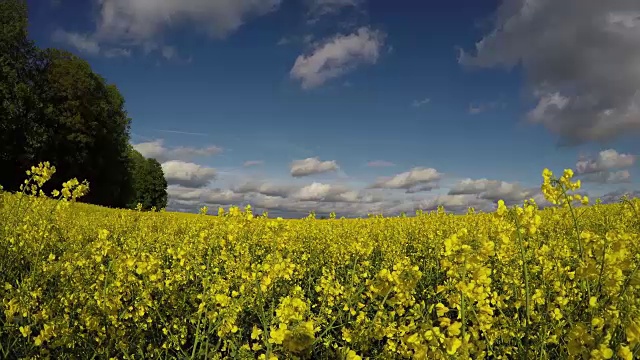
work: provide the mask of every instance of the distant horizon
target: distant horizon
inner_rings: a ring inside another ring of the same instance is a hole
[[[465,213],[468,207],[491,212],[500,198],[512,206],[532,197],[543,207],[547,205],[540,191],[541,171],[547,167],[559,176],[565,168],[573,169],[588,197],[613,200],[626,192],[639,197],[640,77],[640,2],[587,0],[482,1],[457,0],[436,4],[391,3],[380,0],[269,0],[242,3],[204,0],[169,0],[149,6],[132,0],[106,0],[82,2],[29,0],[29,36],[38,46],[66,49],[88,61],[94,70],[121,90],[131,122],[131,144],[143,155],[160,161],[168,183],[169,209],[195,213],[204,204],[210,208],[252,205],[257,213],[266,212],[288,218],[304,218],[312,211],[326,216],[334,210],[338,217],[366,217],[368,213],[415,214],[415,209],[432,210],[440,206],[456,213]]]

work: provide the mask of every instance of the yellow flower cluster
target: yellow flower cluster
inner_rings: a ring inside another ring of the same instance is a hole
[[[542,192],[555,206],[541,211],[532,199],[512,208],[500,201],[494,213],[470,212],[466,215],[453,215],[442,211],[393,218],[337,219],[334,213],[329,220],[285,220],[253,215],[251,207],[219,209],[218,216],[208,216],[206,207],[197,214],[108,209],[73,202],[88,191],[88,184],[72,180],[46,198],[40,189],[56,170],[48,164],[42,164],[30,170],[21,194],[0,193],[0,358],[77,358],[136,359],[140,358],[283,359],[634,359],[640,351],[640,199],[607,205],[588,205],[589,199],[574,192],[581,186],[569,169],[557,180],[549,170],[543,172]]]

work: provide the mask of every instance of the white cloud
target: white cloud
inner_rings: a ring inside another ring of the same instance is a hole
[[[236,193],[231,190],[227,189],[207,189],[203,197],[205,204],[226,205],[236,205],[244,201],[244,195]]]
[[[134,149],[141,153],[144,156],[148,158],[154,158],[162,163],[168,160],[182,160],[197,156],[211,156],[222,152],[222,148],[215,146],[209,146],[200,148],[180,146],[169,148],[164,145],[164,142],[161,138],[156,140],[134,144],[133,145]]]
[[[395,164],[391,162],[383,160],[374,160],[376,161],[371,161],[367,163],[367,166],[370,167],[391,167],[395,166]]]
[[[553,133],[559,135],[562,143],[571,144],[609,140],[640,129],[640,69],[640,48],[637,44],[640,37],[640,2],[636,0],[514,0],[502,2],[497,11],[493,30],[476,43],[475,55],[462,52],[459,61],[465,65],[481,67],[493,67],[502,65],[508,68],[518,65],[523,66],[531,93],[538,103],[529,113],[527,117],[530,122],[541,124]]]
[[[407,188],[406,193],[410,194],[422,192],[428,192],[439,188],[439,185],[434,183],[430,183],[430,184],[419,185],[408,189]]]
[[[519,203],[526,199],[531,198],[537,190],[524,188],[520,185],[516,183],[511,183],[500,181],[499,185],[490,187],[484,192],[480,194],[480,197],[495,202],[502,200],[509,204]]]
[[[173,160],[162,163],[162,167],[166,180],[169,185],[179,185],[192,188],[204,187],[216,177],[216,171],[212,168],[199,165],[194,163],[177,160]]]
[[[609,149],[600,152],[596,158],[588,158],[579,160],[576,164],[576,172],[579,174],[585,174],[606,171],[613,169],[624,168],[630,167],[635,163],[636,157],[630,154],[622,154],[613,149]]]
[[[308,89],[320,86],[329,80],[343,75],[353,70],[362,64],[374,64],[378,61],[381,48],[384,44],[385,36],[382,32],[372,30],[367,27],[361,27],[355,32],[348,35],[337,35],[318,45],[312,50],[310,54],[298,56],[290,72],[292,78],[301,81],[302,88]]]
[[[336,212],[340,216],[356,217],[365,216],[369,213],[377,212],[378,206],[376,204],[337,202],[296,201],[288,199],[265,197],[259,197],[251,200],[251,204],[258,208],[286,216],[301,217],[306,215],[313,211],[318,215],[323,214],[325,215],[331,212]]]
[[[281,0],[248,0],[244,1],[230,0],[170,0],[156,1],[134,0],[99,0],[100,14],[98,21],[97,33],[100,38],[122,40],[139,43],[156,39],[166,28],[183,24],[197,26],[212,36],[223,37],[237,29],[249,18],[265,15],[279,7]]]
[[[472,179],[468,178],[460,181],[450,189],[449,193],[450,195],[471,194],[479,194],[485,191],[491,187],[499,186],[500,181],[494,180],[484,179]]]
[[[166,160],[165,155],[168,150],[163,146],[163,140],[156,140],[134,144],[133,148],[139,152],[145,157],[154,158],[161,162]]]
[[[290,168],[290,172],[291,176],[295,177],[299,177],[308,176],[314,174],[324,173],[329,172],[336,171],[340,168],[335,160],[327,161],[322,161],[315,157],[313,158],[308,158],[301,160],[296,160],[291,163]]]
[[[346,186],[331,184],[326,184],[315,182],[311,184],[303,187],[291,194],[291,197],[297,200],[303,201],[332,202],[338,203],[342,202],[347,203],[363,203],[372,202],[376,199],[369,195],[363,194],[357,191],[351,190]]]
[[[605,194],[599,197],[603,203],[607,204],[619,202],[623,196],[627,196],[630,198],[640,198],[640,190],[630,190],[620,189]]]
[[[52,35],[52,39],[57,42],[66,44],[71,46],[83,53],[92,55],[96,55],[100,53],[101,48],[97,41],[92,38],[90,34],[84,34],[67,32],[60,29],[56,29]]]
[[[449,190],[448,194],[453,196],[458,195],[475,195],[480,198],[496,202],[501,199],[510,204],[518,203],[533,196],[537,190],[523,188],[520,184],[496,180],[482,179],[471,179],[467,178],[460,181]]]
[[[168,185],[167,192],[170,199],[174,199],[182,201],[196,201],[200,199],[203,193],[207,189],[203,188],[194,188],[186,187],[178,185]]]
[[[170,204],[168,208],[174,210],[196,212],[202,205],[213,206],[234,205],[239,207],[250,203],[256,212],[269,211],[275,216],[298,217],[306,216],[311,211],[326,215],[330,212],[335,211],[341,216],[363,216],[372,212],[380,212],[385,208],[382,197],[360,191],[352,190],[342,185],[313,183],[306,186],[288,186],[284,184],[265,182],[256,186],[246,185],[233,189],[226,190],[222,189],[199,188],[171,185],[168,189]]]
[[[243,203],[244,199],[244,195],[240,194],[228,189],[208,188],[196,188],[178,185],[170,185],[167,190],[170,202],[172,203],[172,207],[186,207],[195,210],[204,205],[239,205]]]
[[[233,190],[239,193],[255,193],[262,194],[267,196],[282,197],[286,197],[290,195],[296,188],[290,185],[284,184],[279,184],[272,182],[263,181],[263,182],[254,182],[247,182],[240,185]]]
[[[627,183],[631,182],[631,173],[627,170],[622,170],[613,172],[605,171],[601,171],[599,172],[586,174],[583,179],[586,182],[590,182],[604,184],[616,184]]]
[[[370,188],[399,189],[403,189],[409,191],[413,188],[419,186],[423,186],[426,184],[433,183],[437,181],[441,178],[442,174],[435,169],[431,168],[426,168],[416,167],[407,172],[401,173],[389,178],[379,178]]]
[[[322,201],[326,198],[332,196],[336,196],[343,193],[347,191],[345,188],[335,186],[330,184],[326,184],[314,182],[312,184],[305,186],[293,194],[293,197],[299,200],[304,201]]]
[[[169,192],[172,209],[191,209],[195,211],[203,205],[214,206],[232,205],[243,206],[250,203],[256,212],[269,211],[271,216],[297,217],[305,216],[312,211],[325,216],[334,210],[339,216],[362,217],[370,213],[388,216],[395,216],[403,212],[413,213],[416,209],[434,210],[439,206],[444,206],[447,211],[464,214],[470,206],[480,211],[493,211],[498,198],[503,198],[508,204],[521,203],[524,199],[534,197],[541,207],[548,206],[541,194],[532,190],[522,189],[518,185],[501,182],[487,191],[477,194],[443,194],[409,195],[384,189],[359,189],[340,184],[315,182],[303,185],[274,181],[257,181],[244,184],[232,189],[190,188],[172,185]],[[429,183],[408,187],[411,193],[422,186],[429,187],[433,183]],[[392,186],[399,187],[403,185],[396,181]]]
[[[146,52],[158,50],[162,56],[169,59],[178,56],[174,47],[160,45],[163,33],[166,29],[186,24],[216,38],[222,38],[227,36],[243,25],[249,19],[265,15],[275,10],[280,6],[281,0],[167,0],[159,1],[137,0],[97,0],[98,16],[95,20],[96,28],[92,34],[82,34],[60,31],[55,37],[89,53],[96,54],[100,53],[100,49],[105,44],[133,46],[139,46]],[[116,54],[112,50],[111,55]]]
[[[425,98],[421,100],[415,100],[412,102],[412,106],[415,107],[420,107],[424,105],[429,104],[431,100],[430,98]]]
[[[69,46],[83,54],[93,55],[93,56],[101,54],[108,58],[123,57],[128,57],[132,54],[129,49],[118,47],[105,47],[101,46],[97,39],[92,34],[68,32],[57,28],[52,34],[52,41]]]
[[[443,206],[449,212],[464,213],[470,207],[487,212],[495,209],[495,203],[502,198],[508,205],[521,204],[525,199],[534,198],[540,207],[545,207],[550,205],[537,188],[524,188],[520,184],[488,179],[464,179],[453,185],[448,194],[425,193],[438,187],[442,174],[434,169],[426,168],[414,168],[409,171],[387,178],[379,178],[374,185],[363,188],[364,184],[356,182],[343,183],[339,181],[302,183],[303,179],[290,179],[272,180],[249,178],[249,182],[241,182],[249,175],[243,175],[226,184],[231,188],[212,189],[210,182],[198,181],[196,176],[183,175],[180,182],[173,181],[169,191],[170,209],[188,210],[193,212],[203,205],[213,207],[230,205],[243,206],[251,204],[256,214],[267,210],[271,216],[302,217],[313,211],[319,216],[326,216],[334,210],[339,216],[362,217],[368,214],[383,214],[387,216],[395,216],[403,212],[412,213],[418,209],[428,211]],[[197,171],[182,171],[186,174],[197,173]],[[324,163],[316,158],[315,164]],[[219,183],[225,183],[226,179],[220,179]],[[394,191],[400,189],[406,191]]]
[[[387,210],[387,213],[392,214],[403,212],[410,214],[417,210],[430,211],[436,210],[439,206],[443,206],[445,210],[457,213],[464,213],[469,207],[473,207],[479,211],[491,211],[495,207],[493,203],[487,200],[470,195],[446,195],[436,195],[425,198],[407,202],[403,202]]]

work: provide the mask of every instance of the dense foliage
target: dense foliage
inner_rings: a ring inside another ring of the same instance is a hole
[[[146,163],[134,162],[130,155],[129,134],[130,120],[124,108],[124,99],[116,87],[94,72],[86,61],[68,52],[55,49],[39,50],[27,36],[27,8],[24,0],[0,0],[0,149],[0,183],[8,190],[17,190],[22,180],[23,174],[32,164],[47,160],[61,169],[48,184],[47,190],[58,187],[68,178],[81,177],[89,181],[92,190],[82,201],[112,207],[136,206],[138,199],[144,199],[144,208],[166,207],[166,189],[158,178],[164,176],[157,163],[150,160]],[[146,180],[152,180],[150,185],[139,185]],[[142,179],[135,178],[135,174],[142,174]]]
[[[52,169],[45,165],[33,169],[23,192],[41,195],[3,194],[0,207],[0,294],[3,310],[0,314],[0,353],[9,358],[44,355],[54,358],[150,358],[317,359],[406,358],[429,359],[633,359],[640,351],[640,199],[609,205],[579,206],[589,200],[571,192],[580,188],[569,169],[559,180],[545,169],[542,191],[557,207],[539,211],[533,202],[509,209],[501,201],[496,212],[456,216],[439,211],[405,218],[331,219],[325,221],[273,219],[233,208],[216,216],[109,209],[71,202],[88,191],[85,185],[73,180],[53,195],[58,201],[45,198],[38,188],[52,175]]]
[[[132,208],[139,206],[143,210],[160,209],[165,208],[167,204],[167,183],[161,165],[156,159],[150,158],[146,158],[132,147],[129,154],[132,168],[133,186],[133,196],[128,206]]]

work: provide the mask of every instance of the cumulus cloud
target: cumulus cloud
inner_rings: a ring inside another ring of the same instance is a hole
[[[339,216],[362,217],[368,214],[383,214],[387,216],[395,216],[403,212],[412,213],[418,209],[427,211],[434,210],[441,205],[448,211],[456,213],[465,213],[470,206],[480,211],[492,211],[495,207],[495,201],[491,199],[493,195],[482,196],[478,194],[463,194],[417,195],[409,196],[392,192],[384,189],[356,190],[342,184],[330,184],[315,182],[302,186],[265,181],[261,183],[247,183],[229,190],[202,188],[190,188],[172,185],[169,192],[172,209],[191,209],[195,211],[203,205],[212,206],[234,205],[241,206],[251,204],[257,212],[268,211],[272,216],[303,217],[313,211],[319,216],[325,216],[334,210]],[[497,186],[494,191],[504,198],[515,191],[508,186]],[[526,197],[534,197],[541,207],[549,206],[539,192]]]
[[[327,215],[331,212],[336,212],[338,216],[355,217],[365,216],[370,213],[380,213],[382,209],[381,203],[372,202],[368,203],[362,202],[338,202],[316,201],[302,201],[289,198],[258,196],[250,200],[250,203],[257,208],[269,211],[271,213],[281,214],[289,217],[301,217],[306,215],[313,211],[318,215]]]
[[[290,168],[290,172],[291,176],[296,177],[300,177],[329,172],[336,171],[340,168],[335,160],[327,161],[322,161],[315,157],[313,158],[308,158],[301,160],[296,160],[291,163]]]
[[[403,202],[386,210],[389,215],[394,215],[403,212],[408,213],[412,213],[417,210],[430,211],[436,210],[440,206],[444,207],[445,210],[456,213],[465,213],[469,207],[472,207],[479,211],[490,211],[494,209],[494,204],[488,200],[479,198],[475,196],[462,194],[458,195],[451,195],[445,194],[443,195],[436,195],[421,199],[417,199],[413,201]]]
[[[144,142],[141,143],[133,144],[133,148],[142,154],[144,157],[153,158],[161,162],[166,160],[165,155],[168,150],[163,144],[163,140],[156,140],[152,141]]]
[[[500,181],[494,180],[490,180],[485,178],[481,179],[472,179],[468,178],[460,181],[451,188],[448,195],[474,194],[479,194],[486,191],[491,187],[499,186]]]
[[[395,164],[391,162],[383,160],[374,160],[376,161],[371,161],[367,163],[367,166],[370,167],[390,167],[395,166]]]
[[[170,148],[165,146],[163,139],[160,139],[151,141],[133,144],[134,149],[141,153],[144,156],[150,158],[154,158],[160,162],[164,162],[168,160],[182,160],[197,156],[211,156],[222,152],[222,148],[215,146],[209,146],[200,148],[180,146]]]
[[[202,198],[203,198],[205,204],[226,205],[238,205],[244,201],[244,195],[236,193],[231,190],[227,189],[215,189],[208,189],[204,193]]]
[[[256,193],[268,196],[281,197],[286,197],[296,190],[296,188],[290,185],[264,181],[265,182],[257,182],[253,181],[244,183],[234,188],[234,191],[241,193]]]
[[[59,29],[58,29],[52,33],[52,39],[57,42],[66,44],[74,48],[83,53],[93,55],[97,55],[101,50],[100,46],[96,40],[92,38],[89,34],[72,33]]]
[[[631,182],[631,173],[627,170],[620,170],[611,172],[607,171],[603,171],[599,172],[586,174],[583,178],[583,182],[588,182],[604,184],[616,184],[627,183]]]
[[[191,24],[199,27],[211,36],[224,37],[244,24],[247,19],[264,15],[278,8],[281,2],[280,0],[250,0],[246,1],[226,0],[166,0],[162,1],[118,0],[102,0],[98,2],[100,10],[97,33],[102,38],[124,40],[140,43],[154,39],[166,28],[180,24]]]
[[[232,189],[228,190],[203,188],[191,188],[173,185],[169,187],[169,209],[176,210],[194,212],[204,205],[211,206],[224,206],[228,205],[243,206],[250,203],[256,212],[269,211],[272,215],[288,217],[304,217],[312,211],[319,215],[327,215],[334,210],[340,216],[354,217],[364,216],[370,213],[379,213],[385,208],[381,198],[336,185],[320,184],[316,183],[302,187],[298,187],[279,196],[265,195],[270,191],[256,192],[240,192],[241,189]]]
[[[520,184],[496,180],[482,179],[471,179],[467,178],[460,181],[449,190],[448,194],[453,196],[458,195],[475,195],[482,199],[489,200],[495,202],[499,200],[503,200],[507,203],[511,204],[520,202],[533,196],[536,192],[536,190],[524,188]]]
[[[433,183],[430,184],[426,184],[413,187],[406,190],[406,194],[411,194],[415,193],[433,191],[431,190],[438,189],[440,185]]]
[[[640,198],[640,190],[631,190],[619,189],[605,194],[599,197],[602,202],[603,203],[607,204],[619,202],[623,196],[627,196],[630,198]]]
[[[296,198],[303,201],[321,201],[330,196],[335,196],[346,192],[347,190],[345,188],[329,184],[315,182],[302,188],[295,193],[294,196]]]
[[[162,163],[162,167],[166,180],[169,185],[181,185],[186,187],[195,188],[206,186],[210,182],[216,177],[216,171],[212,168],[199,165],[194,163],[177,160],[173,160]]]
[[[595,158],[586,158],[579,160],[576,164],[576,172],[579,174],[586,174],[607,171],[613,169],[626,168],[631,167],[635,163],[636,157],[630,154],[622,154],[613,149],[609,149],[600,152]]]
[[[169,198],[169,203],[171,204],[171,208],[196,210],[202,206],[241,205],[244,201],[244,195],[240,194],[228,189],[210,188],[196,188],[179,185],[170,185],[167,190]]]
[[[374,184],[370,186],[371,188],[394,189],[403,189],[408,191],[406,192],[410,192],[417,187],[423,187],[428,184],[434,186],[434,183],[440,179],[442,175],[436,169],[416,167],[406,172],[401,173],[389,178],[379,178]]]
[[[375,64],[380,56],[380,51],[384,44],[385,36],[382,32],[373,30],[368,27],[361,27],[349,35],[339,34],[319,44],[308,54],[298,56],[290,72],[292,78],[301,82],[302,88],[308,89],[320,86],[330,79],[339,77],[353,70],[363,64]]]
[[[464,65],[480,67],[504,66],[510,68],[520,64],[526,74],[531,93],[537,102],[536,107],[527,114],[529,122],[541,124],[560,137],[562,143],[573,145],[593,141],[605,141],[640,129],[640,76],[640,49],[637,45],[640,37],[640,3],[636,0],[515,0],[502,2],[497,11],[493,30],[476,43],[474,55],[462,51],[459,60]]]
[[[486,191],[481,193],[479,197],[495,202],[502,200],[509,204],[519,203],[526,199],[531,198],[535,193],[537,189],[530,189],[524,188],[519,184],[500,181],[498,186],[489,187]]]
[[[364,194],[358,191],[352,190],[345,186],[332,184],[326,184],[316,182],[303,187],[292,193],[292,198],[301,201],[330,202],[337,203],[368,203],[382,200],[370,194]]]
[[[92,34],[68,32],[61,29],[57,29],[52,33],[51,37],[54,42],[66,45],[74,49],[83,54],[95,56],[101,54],[108,58],[123,57],[129,57],[132,52],[128,49],[117,47],[105,47],[101,46],[98,40]]]
[[[156,1],[134,0],[97,0],[98,16],[95,20],[96,28],[91,34],[81,34],[61,31],[55,36],[79,49],[84,49],[98,55],[103,44],[121,44],[129,46],[141,46],[144,51],[157,50],[166,58],[174,58],[176,54],[175,49],[169,46],[160,46],[159,42],[164,31],[171,27],[187,24],[215,38],[225,37],[240,27],[250,19],[268,14],[279,7],[281,0],[249,0],[245,1],[229,0],[170,0]]]
[[[235,192],[245,194],[256,194],[270,198],[284,198],[288,201],[319,202],[327,202],[368,203],[378,201],[383,201],[381,197],[361,191],[353,190],[344,185],[338,184],[328,184],[317,182],[302,186],[266,181],[262,182],[247,182],[233,189]]]

